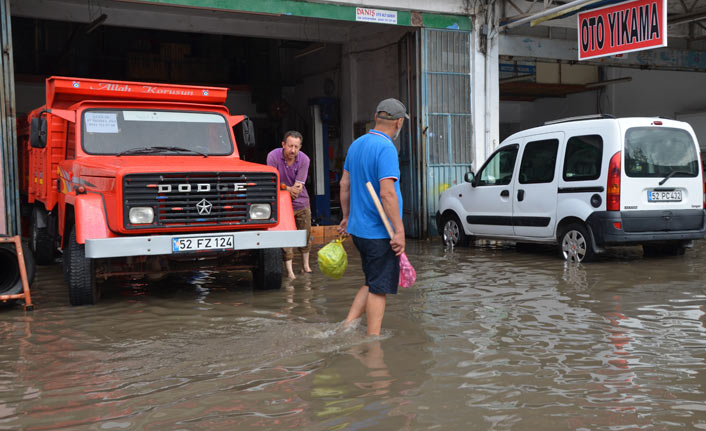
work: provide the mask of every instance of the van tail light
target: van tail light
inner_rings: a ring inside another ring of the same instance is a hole
[[[607,185],[607,211],[620,211],[620,189],[621,167],[621,152],[619,151],[612,156],[609,165]]]

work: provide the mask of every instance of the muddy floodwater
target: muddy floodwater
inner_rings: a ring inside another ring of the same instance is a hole
[[[0,430],[631,430],[706,430],[706,243],[702,242],[681,257],[644,258],[639,247],[615,251],[594,264],[567,265],[551,250],[526,250],[494,245],[446,250],[436,241],[409,241],[407,253],[418,273],[417,285],[389,298],[381,337],[366,338],[364,323],[346,332],[341,326],[353,296],[363,280],[359,259],[349,244],[349,266],[344,278],[333,282],[318,271],[283,284],[281,291],[252,291],[249,273],[178,273],[163,281],[107,281],[97,306],[70,307],[60,264],[40,268],[32,291],[36,311],[24,313],[20,306],[0,308]]]

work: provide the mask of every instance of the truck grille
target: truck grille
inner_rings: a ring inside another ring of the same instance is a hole
[[[275,224],[277,220],[277,176],[272,173],[252,172],[232,173],[210,173],[184,173],[138,174],[126,175],[123,179],[124,224],[126,229],[165,227],[227,226],[255,224]],[[129,210],[134,207],[152,207],[154,211],[154,223],[134,225],[129,222]],[[249,214],[250,205],[255,203],[269,203],[272,208],[271,219],[250,221]]]

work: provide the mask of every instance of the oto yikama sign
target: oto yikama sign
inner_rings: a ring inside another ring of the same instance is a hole
[[[608,7],[586,11],[578,14],[578,38],[579,60],[594,58],[628,52],[667,46],[667,0],[635,0]]]

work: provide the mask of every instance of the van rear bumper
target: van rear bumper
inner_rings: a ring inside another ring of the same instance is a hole
[[[629,211],[621,212],[607,211],[595,212],[587,219],[587,223],[592,231],[596,245],[626,245],[656,242],[687,241],[706,238],[706,212],[702,209],[686,209],[667,211]],[[617,223],[620,228],[616,228]]]
[[[119,237],[96,239],[85,239],[85,257],[90,258],[101,258],[135,256],[176,254],[183,253],[176,250],[175,241],[182,239],[190,239],[194,240],[222,236],[233,236],[233,246],[221,250],[239,250],[292,247],[304,247],[307,242],[306,230],[279,231],[275,230],[268,231],[260,230],[259,231],[219,232],[210,232],[202,234],[183,234]]]

